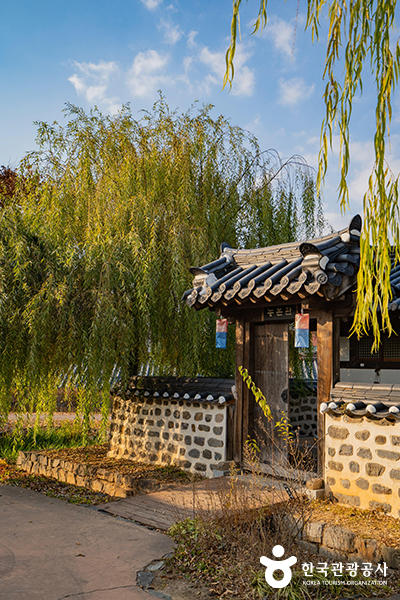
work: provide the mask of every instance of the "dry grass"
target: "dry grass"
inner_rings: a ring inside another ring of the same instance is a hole
[[[368,519],[359,511],[352,511],[327,503],[311,502],[305,492],[307,476],[302,468],[304,463],[309,464],[309,457],[293,452],[291,461],[284,459],[278,463],[270,465],[270,469],[277,474],[287,473],[286,490],[278,480],[273,489],[267,488],[257,456],[257,444],[250,443],[245,450],[245,463],[250,474],[247,485],[243,485],[243,479],[233,470],[230,475],[230,483],[209,501],[214,504],[214,510],[202,511],[200,506],[194,519],[186,519],[172,528],[170,532],[177,545],[174,556],[170,559],[164,577],[188,578],[192,586],[198,586],[201,599],[207,595],[223,599],[232,598],[247,600],[265,597],[278,600],[326,600],[352,596],[387,597],[390,592],[399,591],[399,586],[396,574],[392,574],[388,586],[368,586],[361,576],[352,577],[346,574],[340,582],[331,571],[313,586],[305,585],[301,564],[307,562],[319,563],[320,559],[307,553],[296,544],[296,536],[307,520],[331,522],[350,527],[349,518],[353,520],[366,537],[380,536],[384,528],[387,540],[398,546],[398,522],[389,518],[381,520],[383,515],[370,515]],[[294,554],[298,559],[291,584],[281,590],[274,590],[265,583],[264,571],[260,564],[260,556],[272,556],[272,547],[278,544],[285,548],[284,559]],[[343,582],[346,577],[349,581],[348,586]],[[378,534],[379,520],[382,524]],[[288,487],[293,498],[289,498]]]
[[[180,577],[190,581],[189,589],[186,582],[180,586],[184,590],[197,589],[201,599],[211,595],[219,599],[236,598],[243,600],[267,598],[278,600],[328,600],[343,597],[386,597],[400,589],[397,573],[393,572],[387,577],[388,585],[369,585],[370,581],[361,575],[351,576],[345,573],[340,581],[329,569],[327,576],[315,575],[318,585],[308,586],[304,584],[304,574],[301,568],[301,563],[312,562],[316,564],[327,560],[309,554],[296,545],[296,535],[302,523],[309,519],[329,522],[325,515],[330,515],[337,524],[349,526],[344,519],[348,517],[337,506],[312,502],[300,495],[294,500],[276,498],[273,504],[267,495],[264,504],[259,504],[263,493],[261,488],[258,494],[250,493],[251,486],[244,486],[234,473],[230,476],[231,487],[223,493],[214,495],[215,512],[198,510],[195,519],[186,519],[171,528],[170,533],[177,545],[174,555],[169,561],[159,582],[165,591],[170,589],[169,579],[174,579],[173,589],[179,588]],[[261,556],[272,556],[272,549],[277,543],[285,548],[284,558],[293,555],[298,559],[290,586],[281,590],[274,590],[266,584],[260,561]],[[368,528],[369,519],[364,532],[371,538],[371,532]],[[362,518],[361,513],[357,520],[361,527]]]
[[[369,539],[376,539],[380,544],[395,548],[400,548],[400,520],[387,515],[382,511],[378,510],[361,510],[348,507],[327,501],[321,502],[314,502],[312,506],[312,514],[313,520],[327,523],[331,525],[336,525],[350,529],[356,533],[358,537]]]
[[[245,462],[250,474],[245,481],[233,468],[230,473],[229,484],[224,486],[210,497],[208,509],[203,511],[200,505],[197,509],[195,519],[187,519],[174,526],[169,532],[178,545],[169,567],[175,576],[189,577],[193,585],[207,586],[211,590],[210,594],[219,597],[238,597],[243,600],[259,597],[257,590],[260,586],[256,574],[261,570],[260,557],[264,555],[272,556],[272,547],[280,543],[285,549],[285,557],[295,552],[300,557],[299,550],[294,544],[300,528],[311,516],[311,502],[302,491],[305,483],[291,481],[291,488],[296,490],[294,499],[289,498],[286,490],[281,486],[276,486],[272,489],[265,486],[265,479],[262,475],[254,445],[247,445],[245,451]]]

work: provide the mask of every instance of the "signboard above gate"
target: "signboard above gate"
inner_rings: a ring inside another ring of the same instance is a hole
[[[277,307],[276,306],[272,307],[264,308],[264,321],[273,320],[289,320],[292,318],[294,319],[296,312],[296,306],[289,306]]]

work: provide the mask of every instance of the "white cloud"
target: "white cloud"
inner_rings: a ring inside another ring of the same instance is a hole
[[[100,61],[97,64],[93,63],[82,63],[74,62],[74,66],[76,66],[84,75],[88,76],[97,77],[103,80],[108,80],[112,74],[116,72],[118,68],[116,62],[110,62]]]
[[[150,50],[146,52],[138,52],[128,73],[127,82],[131,91],[134,96],[143,97],[150,96],[161,86],[169,80],[164,74],[164,67],[168,64],[169,58],[165,55],[163,55],[154,50]]]
[[[178,25],[173,25],[172,21],[166,20],[162,20],[158,26],[158,29],[164,31],[164,42],[173,45],[177,43],[181,38],[183,34],[181,30]]]
[[[267,34],[271,39],[276,49],[280,52],[284,54],[287,59],[292,59],[293,55],[294,29],[293,25],[273,15],[268,21]]]
[[[315,88],[315,84],[310,86],[305,83],[304,79],[296,77],[286,80],[281,78],[278,82],[279,86],[279,94],[280,92],[279,104],[286,106],[294,107],[305,100],[311,97]]]
[[[79,77],[76,73],[69,78],[69,80],[74,86],[78,95],[84,96],[89,103],[95,103],[104,98],[107,90],[107,85],[96,85],[88,86],[85,81],[83,77]]]
[[[259,132],[263,125],[259,113],[253,120],[248,123],[244,125],[244,129],[251,132]],[[258,133],[254,134],[258,136]]]
[[[255,79],[254,73],[248,66],[243,66],[237,73],[234,86],[232,90],[233,95],[244,96],[252,96],[254,91]]]
[[[255,81],[254,71],[244,64],[252,56],[251,52],[247,51],[244,47],[239,45],[236,50],[235,63],[235,75],[234,84],[232,88],[232,94],[239,96],[253,96]],[[226,65],[225,58],[225,52],[211,52],[208,47],[204,47],[201,51],[199,57],[201,62],[209,67],[213,74],[209,74],[205,80],[207,88],[211,84],[222,86],[223,77],[225,72]]]
[[[188,36],[187,44],[189,48],[195,48],[197,47],[197,43],[195,42],[195,38],[198,34],[198,31],[192,30],[191,30],[188,35],[187,38]]]
[[[184,72],[181,74],[176,76],[176,81],[181,81],[186,84],[189,93],[192,94],[194,89],[190,77],[194,61],[194,58],[190,56],[186,56],[183,60],[183,64]]]
[[[190,57],[188,56],[184,58],[183,63],[185,71],[185,73],[188,73],[193,63],[193,57]]]
[[[154,10],[161,4],[162,0],[141,0],[144,5],[150,10]]]
[[[78,95],[83,97],[91,104],[96,104],[105,106],[112,113],[118,111],[121,106],[117,97],[110,97],[107,93],[112,76],[117,74],[119,70],[117,64],[114,62],[99,61],[98,63],[73,62],[75,69],[81,74],[75,73],[68,79],[75,88]]]

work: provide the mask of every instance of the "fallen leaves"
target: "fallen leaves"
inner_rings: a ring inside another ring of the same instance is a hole
[[[47,450],[41,450],[40,454],[53,458],[57,458],[98,468],[102,468],[123,474],[133,475],[139,479],[150,478],[164,482],[168,482],[187,483],[191,481],[186,472],[175,466],[163,466],[143,463],[121,458],[113,458],[106,456],[110,448],[109,442],[104,444],[75,448],[71,448]]]
[[[28,474],[2,459],[0,459],[0,483],[10,485],[27,488],[37,492],[43,493],[48,496],[62,499],[75,504],[82,504],[93,505],[109,501],[114,498],[106,494],[96,492],[83,488],[60,482],[55,479],[42,476]]]
[[[400,520],[390,516],[379,510],[360,510],[329,502],[323,501],[313,503],[312,520],[340,526],[348,528],[355,532],[357,536],[365,539],[369,539],[373,538],[379,541],[379,544],[396,548],[400,548]]]

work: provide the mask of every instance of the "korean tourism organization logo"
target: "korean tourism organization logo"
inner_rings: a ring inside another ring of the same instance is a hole
[[[293,556],[286,559],[277,561],[264,556],[263,555],[260,559],[261,564],[266,567],[265,576],[266,582],[273,588],[277,589],[285,587],[289,584],[292,578],[292,574],[291,567],[297,562],[297,558]],[[277,558],[283,557],[284,549],[281,545],[275,545],[272,550],[273,555]],[[283,578],[279,580],[275,579],[273,575],[276,570],[279,570],[283,572]]]
[[[374,565],[368,562],[359,563],[355,562],[344,563],[340,562],[335,562],[329,565],[325,562],[320,562],[315,565],[311,562],[301,564],[304,577],[303,582],[304,585],[333,585],[337,586],[340,583],[345,586],[354,585],[366,586],[371,585],[379,586],[388,584],[386,580],[376,579],[377,576],[387,577],[387,566],[385,562]],[[270,587],[277,589],[286,587],[291,582],[292,576],[292,571],[291,567],[296,564],[297,559],[294,555],[283,560],[276,560],[263,556],[260,559],[261,564],[266,567],[265,576],[265,580]],[[274,557],[281,558],[285,552],[284,548],[279,545],[275,545],[272,550]],[[276,571],[281,571],[283,575],[282,579],[275,579],[274,574]],[[364,579],[356,578],[360,574]]]
[[[359,563],[355,562],[344,563],[340,562],[334,562],[329,565],[325,562],[320,562],[315,565],[312,562],[301,565],[305,578],[302,582],[307,585],[336,585],[340,582],[345,586],[359,585],[364,586],[378,586],[387,585],[387,580],[377,579],[380,576],[386,577],[387,573],[387,565],[385,562],[374,565],[368,562]],[[313,579],[315,574],[318,578],[317,580]],[[361,581],[358,576],[363,576]]]

